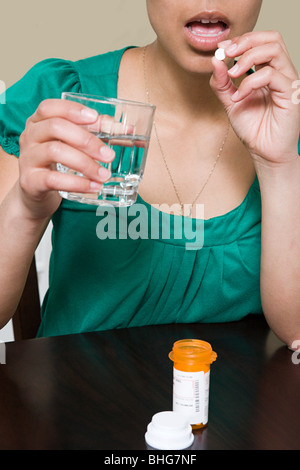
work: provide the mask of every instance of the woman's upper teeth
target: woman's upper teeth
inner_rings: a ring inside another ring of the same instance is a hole
[[[214,20],[202,19],[201,20],[197,20],[200,22],[205,24],[210,23],[218,23],[219,21],[218,19]]]
[[[188,27],[191,32],[195,35],[205,37],[212,37],[221,35],[226,28],[225,24],[222,20],[218,19],[199,18],[195,20],[188,23]]]

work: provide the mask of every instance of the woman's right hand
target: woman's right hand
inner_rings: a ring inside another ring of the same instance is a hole
[[[56,211],[60,204],[61,198],[58,191],[66,191],[82,193],[98,192],[103,184],[110,176],[110,171],[99,165],[98,160],[107,163],[114,159],[114,152],[92,133],[82,126],[95,124],[99,117],[97,112],[80,104],[71,101],[56,99],[48,99],[41,103],[34,114],[27,120],[25,129],[20,138],[19,176],[18,187],[20,196],[30,218],[37,219],[49,218]],[[59,172],[56,168],[57,162],[83,174],[85,176],[70,175]]]

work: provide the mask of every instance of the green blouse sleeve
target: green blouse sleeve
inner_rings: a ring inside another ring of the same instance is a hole
[[[19,157],[19,137],[25,127],[27,119],[34,113],[41,101],[50,98],[60,98],[63,91],[81,92],[81,86],[78,74],[72,62],[61,59],[46,59],[36,64],[17,82],[12,86],[6,90],[6,103],[0,104],[0,144],[4,151]]]

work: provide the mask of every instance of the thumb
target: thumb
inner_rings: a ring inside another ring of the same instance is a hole
[[[231,108],[234,104],[231,98],[237,90],[237,88],[232,81],[228,74],[228,69],[226,65],[223,61],[219,61],[214,57],[212,58],[213,70],[213,74],[210,80],[210,85],[213,90],[223,104],[226,110]]]

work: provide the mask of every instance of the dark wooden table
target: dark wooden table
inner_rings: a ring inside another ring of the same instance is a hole
[[[172,409],[172,363],[167,356],[175,340],[185,338],[199,338],[211,343],[219,357],[211,369],[209,424],[205,429],[195,432],[195,440],[191,450],[208,449],[300,449],[300,366],[292,362],[292,352],[271,333],[262,316],[253,315],[239,322],[222,324],[178,325],[155,326],[30,340],[6,344],[6,364],[0,366],[0,449],[67,449],[148,450],[144,438],[147,425],[156,412]]]

